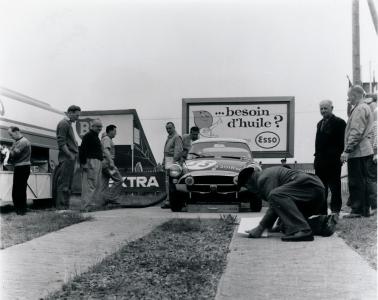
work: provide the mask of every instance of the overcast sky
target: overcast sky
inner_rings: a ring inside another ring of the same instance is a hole
[[[181,99],[196,97],[228,97],[295,96],[295,159],[299,162],[313,162],[315,127],[320,118],[318,102],[323,99],[334,100],[335,114],[346,119],[347,74],[352,77],[351,1],[341,0],[225,0],[221,1],[209,0],[149,0],[58,1],[50,0],[0,0],[0,85],[48,103],[64,111],[70,103],[80,105],[83,110],[136,109],[157,161],[162,160],[162,150],[166,136],[164,125],[168,121],[173,121],[181,134]],[[369,69],[375,70],[378,80],[378,43],[366,1],[360,0],[361,14],[361,63],[364,82],[369,80]]]

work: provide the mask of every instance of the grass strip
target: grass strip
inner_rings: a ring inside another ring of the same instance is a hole
[[[234,224],[224,219],[212,220],[194,219],[173,219],[161,225],[145,237],[129,243],[116,253],[108,257],[85,273],[78,276],[63,286],[62,290],[51,295],[46,299],[183,299],[214,299],[218,282],[225,268],[228,249],[234,229]]]
[[[26,215],[21,216],[14,213],[2,214],[0,220],[1,233],[0,237],[0,249],[2,249],[28,241],[46,234],[77,223],[89,220],[93,217],[83,215],[79,212],[69,211],[61,213],[54,210],[37,210],[28,212]]]
[[[377,220],[376,216],[367,218],[343,219],[340,219],[337,228],[337,232],[340,237],[352,248],[358,253],[375,269],[377,269]]]

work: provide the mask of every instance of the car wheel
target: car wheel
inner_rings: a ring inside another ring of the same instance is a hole
[[[258,197],[251,197],[250,200],[250,208],[252,212],[260,212],[262,208],[262,199]]]

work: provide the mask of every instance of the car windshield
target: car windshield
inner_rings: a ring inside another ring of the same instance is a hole
[[[251,159],[251,155],[250,150],[247,144],[240,142],[219,141],[213,142],[200,142],[192,145],[192,147],[189,152],[188,159],[203,158],[211,158],[209,157],[223,158]]]

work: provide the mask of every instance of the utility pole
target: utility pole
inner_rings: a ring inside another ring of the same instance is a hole
[[[352,58],[353,67],[352,80],[353,84],[361,84],[360,58],[360,39],[359,16],[359,0],[353,0],[352,5],[352,45],[353,43]]]
[[[368,4],[372,19],[373,24],[377,35],[378,35],[378,19],[377,14],[373,0],[367,0]]]
[[[359,17],[359,0],[353,0],[352,3],[352,84],[361,84],[361,80],[360,59],[360,40]],[[347,115],[350,116],[351,106],[348,102],[347,109]]]

